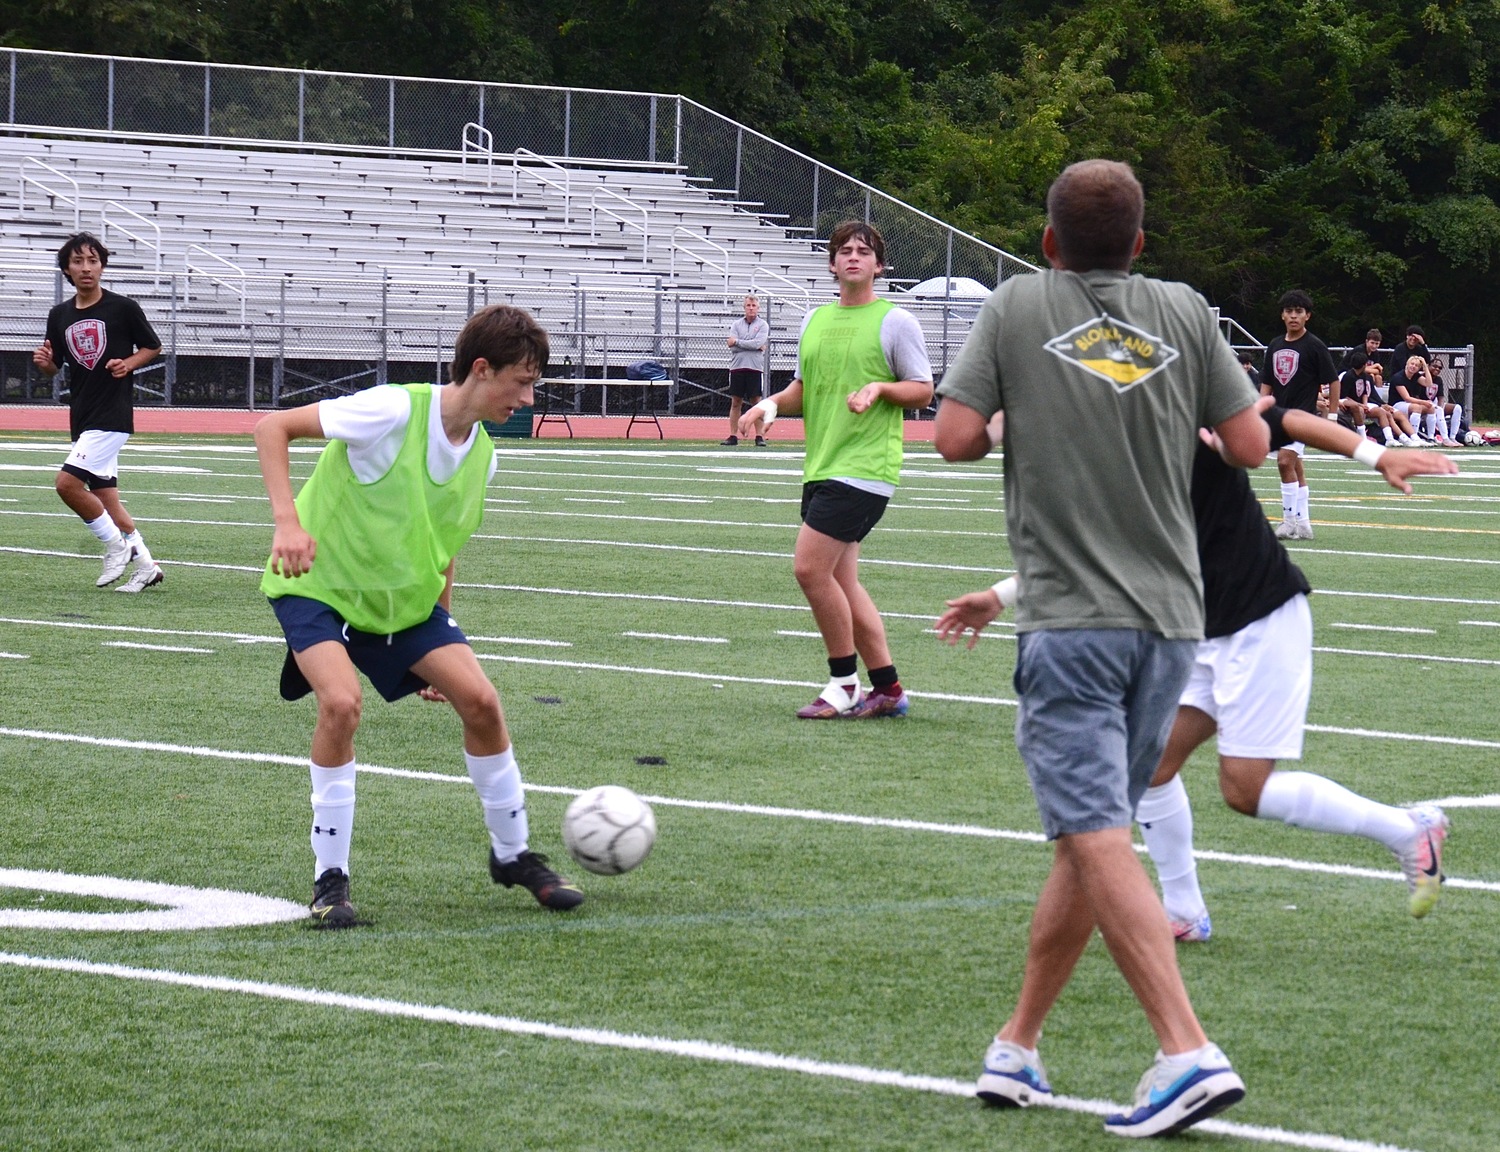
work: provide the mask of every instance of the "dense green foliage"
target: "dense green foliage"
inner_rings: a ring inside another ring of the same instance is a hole
[[[32,47],[496,80],[683,92],[1008,249],[1036,254],[1044,189],[1063,162],[1100,153],[1134,162],[1149,191],[1147,271],[1189,281],[1264,338],[1277,331],[1276,299],[1288,286],[1308,287],[1319,305],[1314,327],[1333,343],[1355,342],[1372,323],[1390,332],[1419,321],[1434,344],[1477,344],[1482,365],[1500,356],[1487,279],[1500,249],[1500,119],[1488,64],[1500,51],[1500,6],[1492,0],[1438,0],[1424,5],[1385,0],[1056,0],[794,0],[772,5],[740,0],[423,0],[0,0],[0,42]]]

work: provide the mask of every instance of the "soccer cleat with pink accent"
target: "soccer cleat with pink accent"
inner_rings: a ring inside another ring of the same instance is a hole
[[[1443,877],[1441,866],[1442,854],[1450,823],[1444,812],[1434,805],[1422,805],[1410,810],[1409,814],[1417,827],[1410,845],[1396,854],[1409,890],[1409,912],[1415,918],[1426,917],[1440,898]]]
[[[1202,915],[1196,919],[1184,921],[1172,920],[1171,926],[1176,943],[1208,942],[1212,935],[1212,927],[1209,913],[1205,910]]]
[[[864,719],[905,716],[909,709],[909,698],[904,690],[894,696],[881,692],[872,691],[847,714],[852,718]]]
[[[797,719],[836,719],[852,715],[865,698],[863,690],[856,684],[851,692],[835,681],[830,681],[817,698],[810,704],[798,710]]]

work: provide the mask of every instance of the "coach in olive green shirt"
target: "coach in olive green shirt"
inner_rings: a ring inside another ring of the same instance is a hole
[[[1020,697],[1016,739],[1056,858],[1036,909],[1018,1004],[987,1053],[977,1093],[994,1103],[1029,1104],[1052,1094],[1035,1049],[1043,1022],[1097,925],[1158,1036],[1162,1053],[1133,1109],[1106,1119],[1108,1130],[1137,1137],[1180,1130],[1243,1098],[1244,1084],[1201,1028],[1183,984],[1166,915],[1130,841],[1134,808],[1157,766],[1202,627],[1203,608],[1189,483],[1200,427],[1216,429],[1230,463],[1253,467],[1265,457],[1269,438],[1251,387],[1204,301],[1189,288],[1128,273],[1144,242],[1142,189],[1127,165],[1095,159],[1068,167],[1049,190],[1043,251],[1053,269],[1008,280],[988,299],[965,346],[939,388],[936,447],[947,460],[976,460],[994,448],[1003,419],[1005,499],[1010,543],[1022,588],[1015,684]]]

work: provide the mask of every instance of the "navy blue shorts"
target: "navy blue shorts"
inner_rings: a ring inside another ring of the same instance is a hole
[[[280,693],[287,701],[301,698],[312,690],[293,658],[293,652],[300,652],[319,642],[334,641],[345,645],[352,663],[362,672],[385,700],[394,701],[429,685],[411,671],[412,666],[433,650],[456,643],[468,644],[467,638],[446,610],[436,605],[426,621],[388,636],[364,632],[350,627],[333,608],[316,599],[287,595],[269,600],[288,640],[288,649],[281,675]]]
[[[862,541],[880,520],[889,502],[888,497],[859,489],[837,480],[833,479],[804,483],[801,504],[802,520],[812,529],[842,542],[853,543]]]

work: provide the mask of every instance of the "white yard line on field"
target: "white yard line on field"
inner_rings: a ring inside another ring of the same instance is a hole
[[[115,648],[144,650],[162,652],[198,654],[215,654],[215,650],[195,647],[159,645],[124,641],[103,641],[100,646]]]
[[[253,996],[261,998],[548,1039],[773,1071],[779,1071],[869,1085],[959,1097],[973,1096],[973,1082],[806,1058],[700,1040],[686,1040],[556,1024],[444,1007],[346,994],[282,984],[2,952],[0,962],[15,967],[113,978]],[[1392,1145],[1213,1119],[1196,1124],[1194,1130],[1254,1141],[1334,1152],[1409,1152]],[[1120,1111],[1122,1106],[1111,1102],[1056,1095],[1043,1107],[1098,1116]]]
[[[1045,844],[1045,837],[1039,832],[783,807],[652,795],[641,796],[650,805],[824,823],[1037,844]],[[190,756],[229,761],[270,764],[306,769],[307,757],[242,751],[27,729],[0,727],[0,736]],[[1277,857],[1229,853],[1200,848],[1194,855],[1206,860],[1392,882],[1405,882],[1401,872]],[[460,785],[471,784],[468,776],[359,763],[360,773]],[[1469,880],[1449,875],[1444,882],[1450,888],[1500,893],[1500,882]],[[528,791],[572,797],[581,794],[585,789],[527,783]],[[1136,852],[1145,854],[1145,845],[1134,845]]]
[[[1454,657],[1408,653],[1355,650],[1321,646],[1314,646],[1312,651],[1319,653],[1390,659],[1402,659],[1429,662],[1487,666],[1500,666],[1500,660],[1476,658]]]
[[[1356,630],[1430,635],[1436,635],[1436,629],[1343,622],[1332,622],[1327,627]]]
[[[265,999],[518,1035],[779,1072],[787,1072],[866,1085],[959,1097],[973,1096],[974,1082],[842,1063],[836,1063],[701,1040],[680,1039],[557,1024],[432,1005],[340,993],[314,988],[201,974],[0,952],[0,963],[18,968],[104,977],[249,996]],[[1388,1144],[1211,1119],[1195,1125],[1193,1130],[1249,1140],[1333,1152],[1409,1152]],[[1043,1107],[1100,1116],[1120,1111],[1123,1106],[1111,1102],[1056,1095]]]

